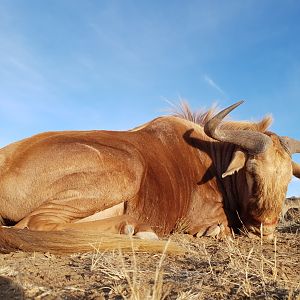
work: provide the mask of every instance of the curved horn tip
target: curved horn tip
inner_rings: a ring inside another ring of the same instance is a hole
[[[235,103],[229,107],[227,108],[232,108],[232,110],[245,102],[245,100],[241,100]]]
[[[206,123],[204,127],[204,130],[207,135],[214,138],[214,133],[217,127],[225,116],[227,115],[238,106],[242,104],[245,101],[243,100],[240,101],[235,103],[224,109],[219,112],[209,120]]]
[[[216,118],[220,118],[222,119],[237,107],[243,103],[244,103],[244,100],[240,100],[242,101],[239,101],[224,109],[215,116]]]
[[[242,101],[239,101],[233,104],[219,112],[216,116],[217,118],[217,116],[223,118],[227,115],[237,107],[243,103],[244,103],[244,100],[240,100]]]
[[[270,137],[260,132],[246,130],[224,129],[220,128],[220,125],[225,116],[227,115],[238,106],[245,101],[242,100],[224,109],[218,113],[207,122],[205,123],[204,127],[204,131],[206,135],[216,140],[223,142],[231,143],[236,145],[242,148],[250,153],[257,154],[264,152],[268,148],[272,141]]]

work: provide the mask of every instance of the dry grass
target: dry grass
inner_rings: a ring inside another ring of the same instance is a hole
[[[166,253],[167,247],[163,253],[138,253],[134,250],[130,253],[124,253],[118,250],[103,253],[95,248],[93,253],[68,256],[60,256],[48,254],[31,254],[17,253],[0,256],[0,286],[8,288],[0,291],[0,299],[21,299],[25,295],[25,299],[110,299],[145,300],[174,299],[179,300],[192,299],[300,299],[300,275],[299,271],[300,263],[300,212],[294,212],[292,217],[281,225],[274,241],[267,241],[238,236],[234,239],[215,240],[208,238],[194,238],[190,236],[177,233],[171,238],[187,250],[184,255],[171,256]]]

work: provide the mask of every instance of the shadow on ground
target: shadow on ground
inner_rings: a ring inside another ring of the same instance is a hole
[[[24,291],[21,285],[18,284],[12,280],[8,278],[1,276],[0,277],[0,299],[10,299],[14,300],[25,299],[24,295]]]

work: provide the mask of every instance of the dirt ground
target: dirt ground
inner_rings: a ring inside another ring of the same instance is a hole
[[[179,234],[174,235],[173,239],[188,251],[183,255],[170,255],[142,253],[123,253],[117,250],[103,253],[98,252],[60,256],[47,253],[26,253],[18,252],[7,254],[0,254],[0,299],[155,299],[288,299],[300,299],[300,213],[294,211],[279,227],[275,239],[269,242],[240,236],[234,239],[216,240],[205,238],[195,238],[187,235]]]

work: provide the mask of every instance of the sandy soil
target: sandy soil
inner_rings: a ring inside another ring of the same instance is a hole
[[[204,238],[196,238],[181,234],[174,235],[172,239],[187,249],[187,254],[177,256],[143,253],[123,253],[116,251],[101,253],[97,252],[62,256],[45,253],[26,253],[18,252],[7,254],[0,254],[0,299],[300,299],[300,213],[298,212],[280,225],[275,240],[270,242],[244,237],[237,237],[232,240],[227,239],[222,241]]]

